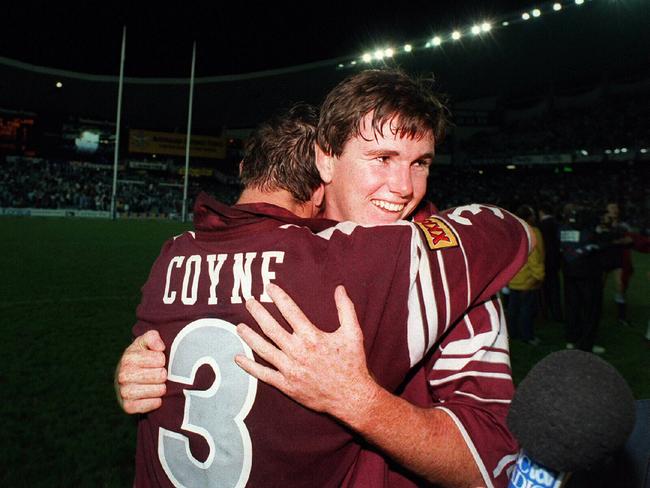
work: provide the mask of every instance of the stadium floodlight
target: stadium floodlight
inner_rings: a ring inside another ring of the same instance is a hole
[[[588,151],[583,149],[583,150],[580,151],[580,152],[583,156],[587,156],[589,155]]]
[[[349,63],[353,66],[357,64],[357,61],[355,60],[353,60]]]
[[[379,49],[375,51],[374,55],[374,59],[378,60],[382,60],[384,57],[384,51],[383,49]]]
[[[524,12],[522,15],[522,19],[525,20],[529,20],[530,18],[530,14],[528,12]]]
[[[489,32],[492,28],[492,24],[488,22],[483,22],[481,25],[481,30],[484,32]]]
[[[387,57],[393,57],[394,53],[394,51],[392,48],[388,48],[384,50],[384,56]]]
[[[641,148],[640,151],[642,154],[646,154],[648,151],[648,149],[646,148]]]
[[[621,149],[621,153],[627,153],[628,151],[629,150],[625,147],[624,147],[622,148]]]
[[[343,63],[339,63],[338,66],[339,68],[343,68],[344,66],[344,64]]]
[[[411,52],[412,50],[412,45],[410,44],[405,44],[403,48],[404,51],[407,52]]]
[[[553,10],[556,11],[556,12],[561,10],[562,8],[562,4],[557,2],[553,4]]]
[[[460,31],[456,30],[454,31],[453,31],[451,36],[453,40],[459,40],[461,37],[461,35]]]
[[[532,10],[532,16],[537,18],[541,16],[541,13],[540,9],[536,8]]]
[[[471,29],[471,33],[474,35],[478,35],[481,33],[481,29],[479,25],[473,25]]]
[[[434,36],[431,42],[433,46],[440,46],[442,42],[442,39],[438,36]]]
[[[612,154],[612,150],[611,149],[607,149],[603,152],[605,152],[605,154]]]
[[[364,53],[362,57],[362,61],[363,61],[366,63],[370,63],[372,60],[372,55],[369,53]]]
[[[615,148],[617,149],[614,149],[614,154],[620,154],[621,150],[619,148]]]
[[[507,27],[505,26],[509,26],[509,22],[507,21],[503,21],[502,24],[502,26]]]
[[[575,4],[578,5],[582,5],[584,2],[584,0],[575,0]]]
[[[480,175],[484,174],[484,171],[483,170],[479,170],[478,172]]]
[[[507,164],[506,169],[511,170],[517,169],[516,168],[516,166],[511,164],[512,165],[508,165]]]
[[[62,82],[58,81],[59,82],[56,82],[55,86],[58,88],[62,88],[63,86]]]

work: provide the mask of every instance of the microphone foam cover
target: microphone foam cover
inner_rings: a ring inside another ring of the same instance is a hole
[[[530,458],[555,470],[571,472],[589,468],[624,445],[634,426],[635,420],[635,401],[629,386],[613,366],[593,354],[577,350],[553,352],[535,365],[516,389],[507,418],[508,427]]]

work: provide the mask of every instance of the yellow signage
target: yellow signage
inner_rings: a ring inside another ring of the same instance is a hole
[[[186,135],[176,133],[152,131],[133,129],[129,131],[129,152],[136,153],[140,153],[175,156],[185,156],[186,148]],[[226,155],[226,138],[209,136],[191,135],[190,156],[194,158],[221,159],[225,159]]]

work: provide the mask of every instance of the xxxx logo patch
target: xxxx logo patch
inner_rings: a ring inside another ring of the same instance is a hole
[[[435,217],[430,217],[421,222],[415,222],[423,231],[425,237],[430,248],[434,250],[458,246],[458,241],[452,230],[442,221]]]

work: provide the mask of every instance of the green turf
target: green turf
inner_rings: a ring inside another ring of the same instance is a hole
[[[0,440],[0,486],[127,487],[132,485],[136,420],[121,413],[115,401],[112,385],[113,369],[123,349],[129,342],[140,288],[164,240],[189,228],[179,223],[152,221],[117,221],[70,219],[0,218],[0,271],[0,304],[3,338],[0,349],[3,366],[0,370]],[[605,358],[617,367],[631,386],[637,398],[650,398],[650,353],[643,336],[650,311],[648,306],[650,257],[636,254],[634,258],[637,270],[629,295],[632,329],[616,326],[610,286],[598,342],[607,347]],[[544,343],[536,348],[516,342],[512,346],[512,362],[516,380],[521,379],[531,366],[547,354],[564,346],[561,324],[539,321],[536,331]]]

